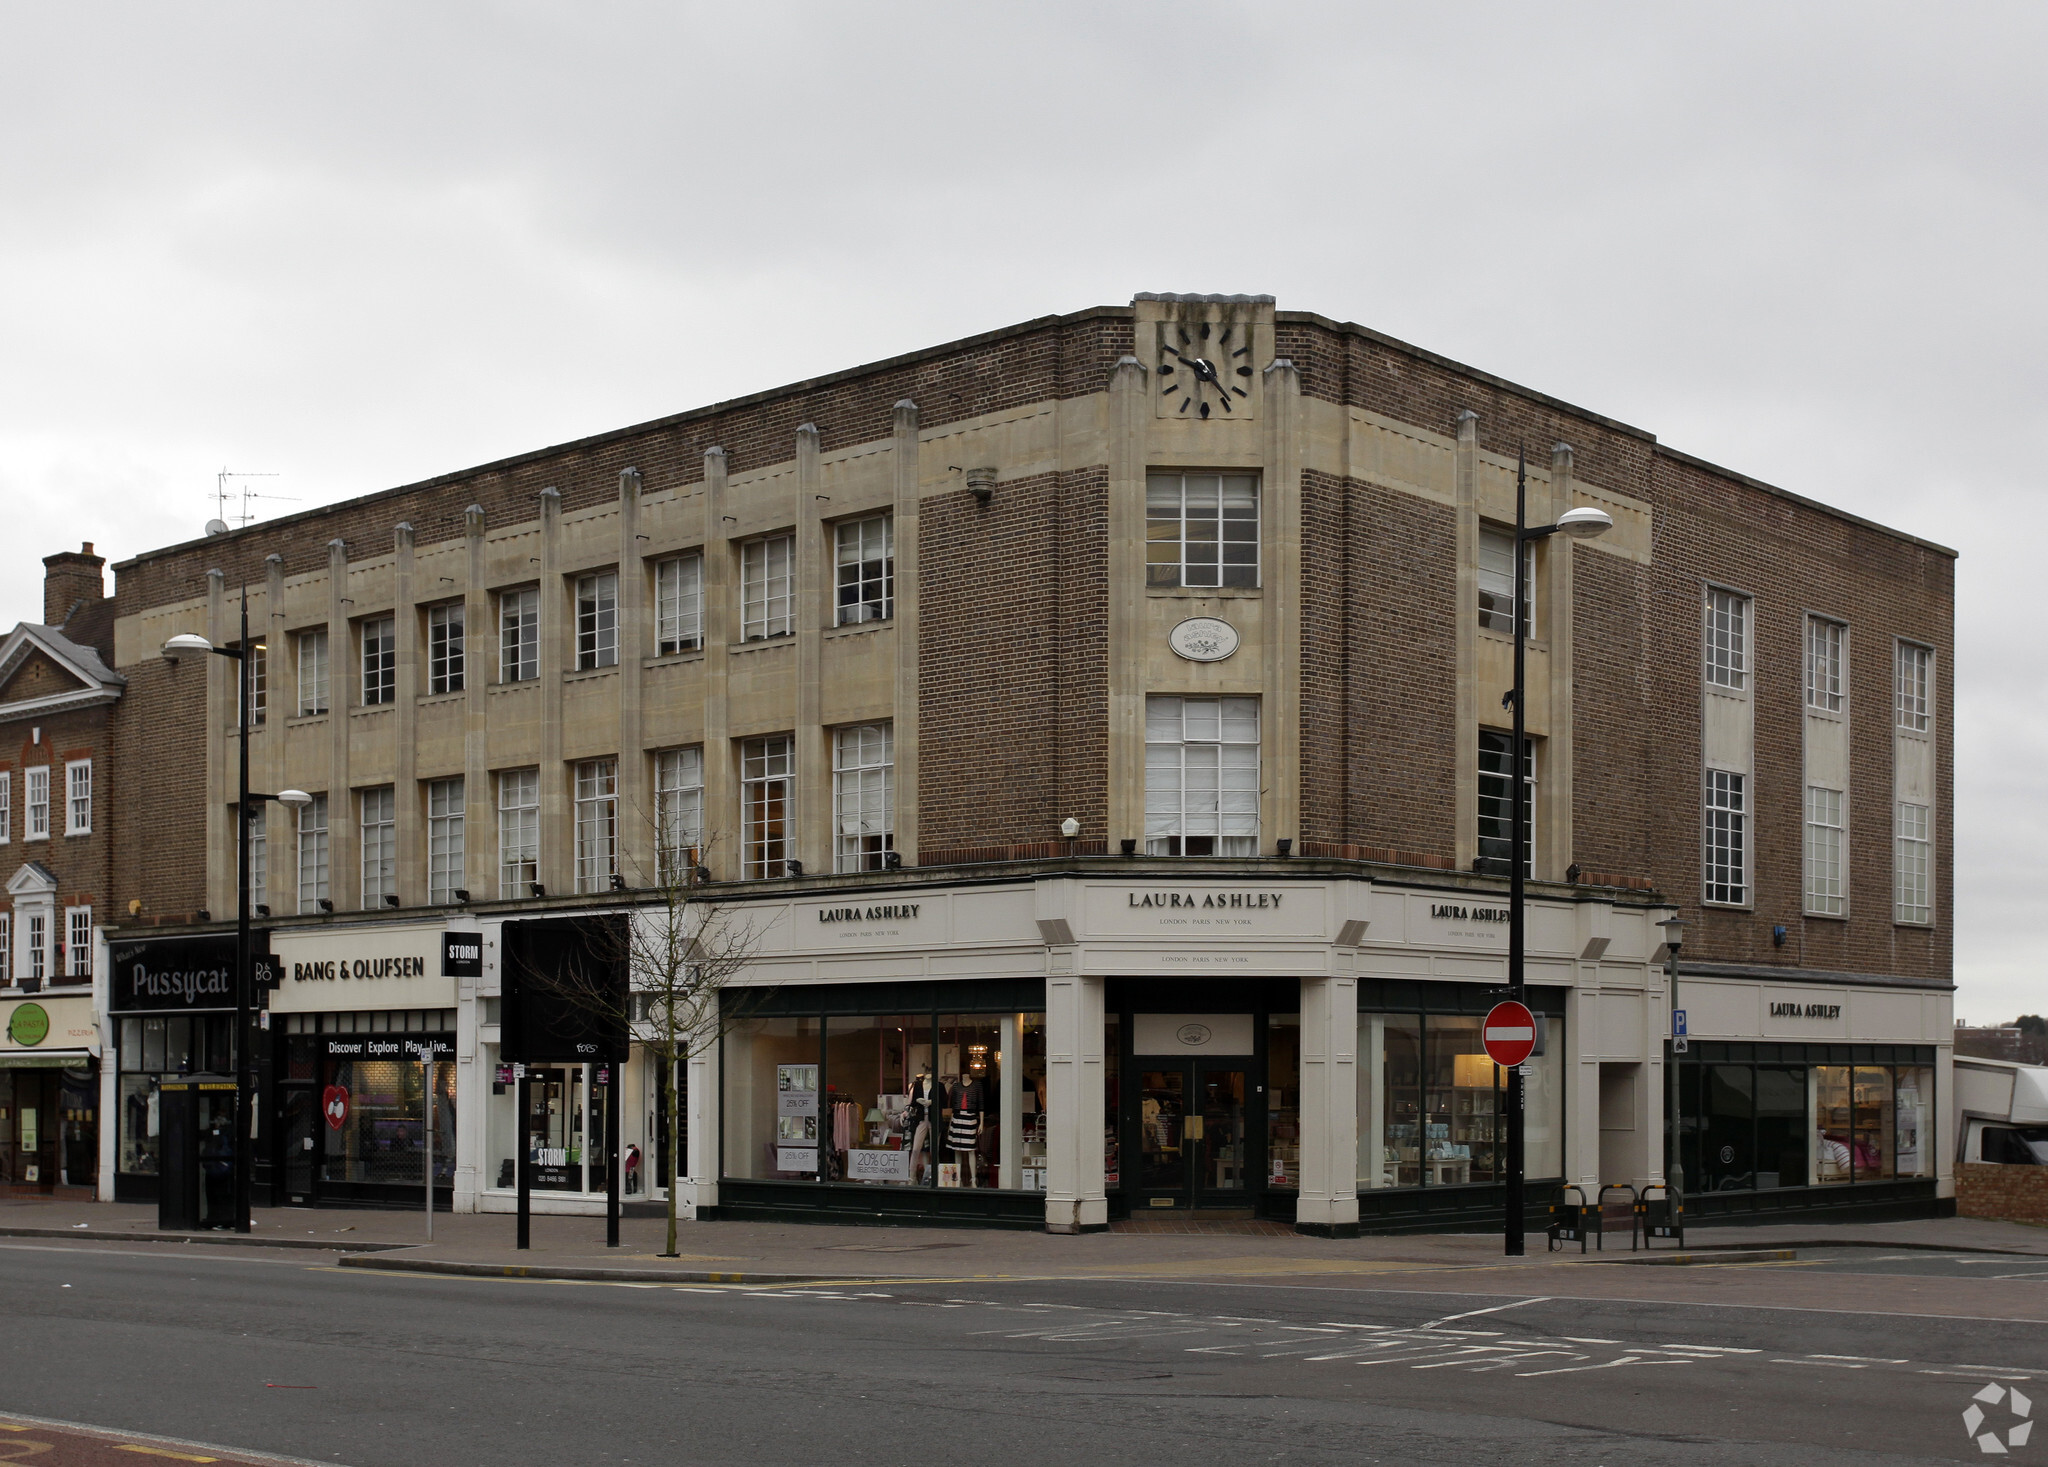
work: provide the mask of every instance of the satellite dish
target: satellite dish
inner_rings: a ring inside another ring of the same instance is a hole
[[[209,536],[218,536],[230,533],[230,527],[223,519],[215,518],[206,522],[205,533]]]

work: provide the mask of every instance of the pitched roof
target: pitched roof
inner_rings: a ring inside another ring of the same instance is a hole
[[[108,666],[96,648],[76,642],[56,629],[32,623],[19,623],[0,645],[0,687],[32,656],[39,652],[76,681],[76,687],[19,701],[0,703],[0,720],[42,715],[61,710],[117,701],[126,686],[126,679]]]

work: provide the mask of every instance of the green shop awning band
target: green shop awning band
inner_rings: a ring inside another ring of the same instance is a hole
[[[84,1050],[56,1050],[46,1052],[0,1051],[0,1069],[89,1069],[96,1058]]]

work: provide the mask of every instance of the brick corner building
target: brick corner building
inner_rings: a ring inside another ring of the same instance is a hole
[[[1139,295],[1131,304],[1047,318],[139,556],[117,566],[115,657],[162,780],[124,804],[151,836],[124,847],[112,885],[150,917],[233,911],[232,672],[156,656],[177,631],[228,641],[241,586],[264,645],[252,778],[316,797],[303,817],[272,807],[257,832],[266,939],[287,974],[401,973],[448,929],[482,935],[483,978],[287,979],[272,1001],[263,1177],[275,1197],[370,1203],[413,1196],[423,1180],[417,1086],[361,1057],[357,1033],[446,1038],[444,1183],[455,1207],[504,1209],[522,1162],[564,1210],[595,1206],[614,1165],[640,1202],[673,1185],[696,1215],[933,1217],[1078,1230],[1161,1209],[1259,1213],[1317,1231],[1479,1224],[1501,1210],[1501,1078],[1479,1052],[1477,1022],[1505,975],[1504,879],[1516,859],[1530,875],[1529,965],[1544,1041],[1529,1070],[1532,1193],[1663,1181],[1669,991],[1660,919],[1685,917],[1680,1126],[1695,1212],[1923,1213],[1953,1206],[1942,1097],[1950,1024],[1952,551],[1666,448],[1651,435],[1372,331],[1250,296]],[[767,938],[739,984],[772,989],[686,1066],[683,1146],[663,1145],[654,1064],[547,1066],[528,1114],[501,1081],[502,944],[521,922],[600,910],[649,917],[665,849],[712,873],[700,899],[756,915]],[[1601,539],[1533,546],[1525,605],[1513,605],[1515,475],[1526,449],[1530,522],[1593,504],[1615,522]],[[1525,747],[1514,749],[1503,709],[1517,615],[1529,629]],[[1534,779],[1525,849],[1508,839],[1514,761]],[[639,1162],[604,1157],[591,1130],[611,1110]],[[388,1096],[323,1127],[314,1095]],[[219,929],[176,921],[147,935],[204,951]],[[119,1187],[146,1196],[153,1166],[138,1145]],[[159,1070],[123,1056],[121,1084],[143,1095]],[[139,1007],[138,1045],[185,1017]]]

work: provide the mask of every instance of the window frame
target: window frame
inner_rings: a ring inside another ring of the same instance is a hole
[[[47,841],[52,838],[50,802],[51,766],[43,764],[24,768],[24,841]],[[40,788],[41,798],[36,798]]]
[[[77,905],[64,908],[65,958],[62,977],[75,981],[89,981],[93,976],[92,906],[88,905]],[[81,922],[83,927],[84,942],[79,942]]]
[[[0,845],[11,844],[13,833],[12,770],[0,770]]]
[[[700,861],[703,847],[704,750],[702,744],[655,752],[654,777],[658,879],[665,884],[687,883],[690,869]]]
[[[466,601],[456,600],[436,604],[427,608],[428,696],[438,696],[466,691]]]
[[[1144,849],[1147,855],[1186,859],[1242,858],[1259,855],[1262,830],[1264,707],[1257,696],[1152,694],[1145,699]],[[1215,705],[1216,738],[1188,737],[1190,705]],[[1190,768],[1197,774],[1214,773],[1214,786],[1192,786],[1197,802],[1213,792],[1214,810],[1190,806]],[[1244,774],[1250,772],[1250,832],[1225,826],[1244,823],[1245,811],[1225,808],[1248,793],[1242,786]],[[1228,737],[1234,718],[1240,730],[1247,709],[1252,722],[1252,738]],[[1206,758],[1190,763],[1189,750],[1214,750],[1212,769],[1203,769]],[[1156,737],[1170,718],[1178,734],[1173,740]],[[1225,849],[1225,842],[1249,842],[1249,850]],[[1207,841],[1209,850],[1189,852],[1190,844]],[[1166,774],[1171,763],[1172,788],[1154,776]],[[1251,750],[1249,760],[1230,751]],[[1168,703],[1179,705],[1169,716],[1164,710]],[[1190,829],[1195,825],[1213,825],[1214,829]]]
[[[264,726],[267,722],[267,644],[262,641],[252,641],[247,644],[236,644],[244,653],[244,659],[236,662],[238,705],[246,697],[248,722],[251,727]]]
[[[574,874],[574,891],[585,894],[611,890],[613,877],[619,874],[618,807],[618,759],[609,756],[576,761],[571,766]]]
[[[1895,925],[1930,928],[1936,924],[1934,852],[1934,810],[1932,805],[1902,800],[1894,800],[1894,873],[1893,918]],[[1905,888],[1909,847],[1916,847],[1920,867],[1917,876],[1924,902],[1914,909],[1917,914],[1909,915]],[[1906,829],[1908,810],[1919,812],[1920,834],[1909,835]]]
[[[790,733],[742,739],[740,753],[740,789],[742,812],[741,879],[778,879],[787,875],[796,831],[796,772],[794,738]],[[769,835],[771,803],[779,810],[773,819],[779,833]]]
[[[1807,613],[1805,629],[1803,695],[1806,712],[1837,718],[1846,717],[1850,658],[1848,623],[1817,613]]]
[[[385,895],[396,895],[396,790],[390,785],[360,788],[356,793],[361,882],[359,906],[364,912],[386,908]],[[373,880],[373,861],[377,864]],[[373,820],[373,812],[382,817]]]
[[[501,589],[495,596],[498,626],[498,680],[502,685],[537,680],[540,674],[540,598],[538,585],[528,584]],[[514,615],[508,623],[508,610]]]
[[[1707,689],[1731,696],[1749,696],[1754,683],[1755,598],[1750,594],[1725,585],[1709,582],[1703,587],[1702,674]],[[1722,631],[1716,624],[1716,597],[1726,597],[1740,625],[1727,628],[1725,639],[1717,641]],[[1717,653],[1726,653],[1725,662],[1717,662]]]
[[[1702,801],[1702,905],[1746,909],[1753,905],[1754,887],[1752,878],[1753,844],[1750,831],[1750,775],[1746,772],[1717,769],[1710,766],[1704,770]],[[1739,863],[1739,887],[1735,887],[1736,895],[1714,895],[1717,887],[1725,893],[1732,885],[1726,881],[1715,883],[1713,873],[1729,869],[1726,860],[1715,861],[1716,815],[1726,817],[1719,828],[1731,836]],[[1717,789],[1716,780],[1733,781],[1734,804],[1716,803],[1716,793],[1726,795],[1731,787],[1724,785]]]
[[[429,905],[446,905],[455,901],[454,891],[465,886],[466,836],[466,778],[461,775],[454,775],[426,781],[427,897]],[[437,801],[442,808],[436,813]]]
[[[833,728],[833,843],[835,871],[843,873],[887,870],[887,856],[894,851],[894,725],[887,720]]]
[[[321,912],[320,901],[332,901],[331,828],[328,795],[324,793],[314,793],[309,803],[298,810],[295,827],[297,908],[301,914]],[[316,856],[310,872],[308,861],[309,849]]]
[[[541,796],[538,766],[497,771],[494,806],[496,814],[499,899],[527,898],[533,885],[540,882],[540,806]],[[521,798],[519,803],[507,802],[516,794]],[[525,874],[508,875],[515,868]]]
[[[13,924],[13,914],[11,909],[0,910],[0,986],[10,986],[14,983]]]
[[[893,512],[886,510],[839,521],[834,526],[834,624],[838,626],[860,625],[893,619],[894,607],[894,559]],[[868,534],[879,526],[879,555],[869,555]],[[849,533],[854,543],[849,547]],[[847,558],[851,547],[853,559]]]
[[[89,758],[65,761],[65,833],[66,837],[91,835],[93,827],[93,760]]]
[[[659,657],[704,650],[704,555],[701,548],[661,558],[655,565],[656,646]]]
[[[1512,580],[1515,533],[1514,527],[1481,520],[1478,540],[1477,593],[1480,598],[1476,609],[1479,629],[1510,637],[1515,634],[1514,613],[1503,604],[1513,600]],[[1522,541],[1523,571],[1523,589],[1521,612],[1529,640],[1535,640],[1537,624],[1535,617],[1537,547],[1539,542],[1532,539]],[[1487,590],[1486,548],[1489,537],[1507,540],[1509,586],[1505,593]],[[1502,600],[1503,606],[1489,605],[1489,596]]]
[[[325,716],[332,707],[331,672],[328,628],[321,627],[304,630],[293,634],[296,677],[296,717]],[[308,665],[309,653],[315,665],[309,674]]]
[[[396,702],[396,620],[394,614],[386,613],[362,618],[357,624],[360,677],[360,707],[389,707]]]
[[[28,969],[22,976],[24,980],[40,984],[49,978],[53,955],[49,944],[54,914],[49,907],[38,906],[25,912],[24,949],[29,958]]]
[[[1145,488],[1145,584],[1148,590],[1171,591],[1176,589],[1254,591],[1263,586],[1263,483],[1260,474],[1233,470],[1155,470],[1147,472]],[[1214,539],[1189,536],[1189,480],[1215,479],[1215,516],[1197,516],[1197,522],[1214,519]],[[1249,481],[1251,498],[1250,535],[1226,536],[1225,526],[1247,524],[1245,515],[1228,516],[1224,502],[1227,482]],[[1214,580],[1190,579],[1190,567],[1208,569],[1208,561],[1190,561],[1190,545],[1214,544]],[[1154,512],[1165,507],[1163,494],[1154,491],[1171,483],[1174,502],[1171,515]],[[1227,556],[1225,546],[1250,546],[1249,555]],[[1171,547],[1171,557],[1161,553]]]
[[[1805,915],[1831,919],[1845,919],[1849,916],[1847,868],[1848,836],[1848,792],[1810,783],[1805,788],[1804,812],[1803,909]]]
[[[616,570],[594,570],[577,574],[572,587],[575,605],[575,666],[577,671],[593,671],[616,667],[620,657],[619,596],[619,577]]]
[[[774,640],[794,634],[796,597],[795,538],[793,532],[783,531],[746,540],[740,546],[740,619],[742,643]],[[771,563],[780,557],[780,568]]]
[[[1488,781],[1502,781],[1512,790],[1513,770],[1487,769],[1489,739],[1498,740],[1503,747],[1495,752],[1512,760],[1512,731],[1481,727],[1476,748],[1478,756],[1477,815],[1479,823],[1475,833],[1475,871],[1504,878],[1512,874],[1499,857],[1476,854],[1485,841],[1512,841],[1512,794],[1487,794]],[[1523,849],[1524,879],[1535,879],[1534,854],[1537,845],[1536,828],[1538,772],[1535,754],[1539,740],[1524,733],[1522,744],[1523,787],[1524,793]],[[1505,821],[1507,834],[1486,834],[1488,820]],[[1490,798],[1508,813],[1488,816],[1485,809]]]
[[[1937,652],[1934,646],[1899,637],[1894,644],[1894,729],[1911,737],[1932,739],[1935,735],[1938,712],[1936,704]],[[1910,657],[1917,663],[1920,685],[1912,700],[1917,703],[1917,711],[1909,713],[1906,665]]]

